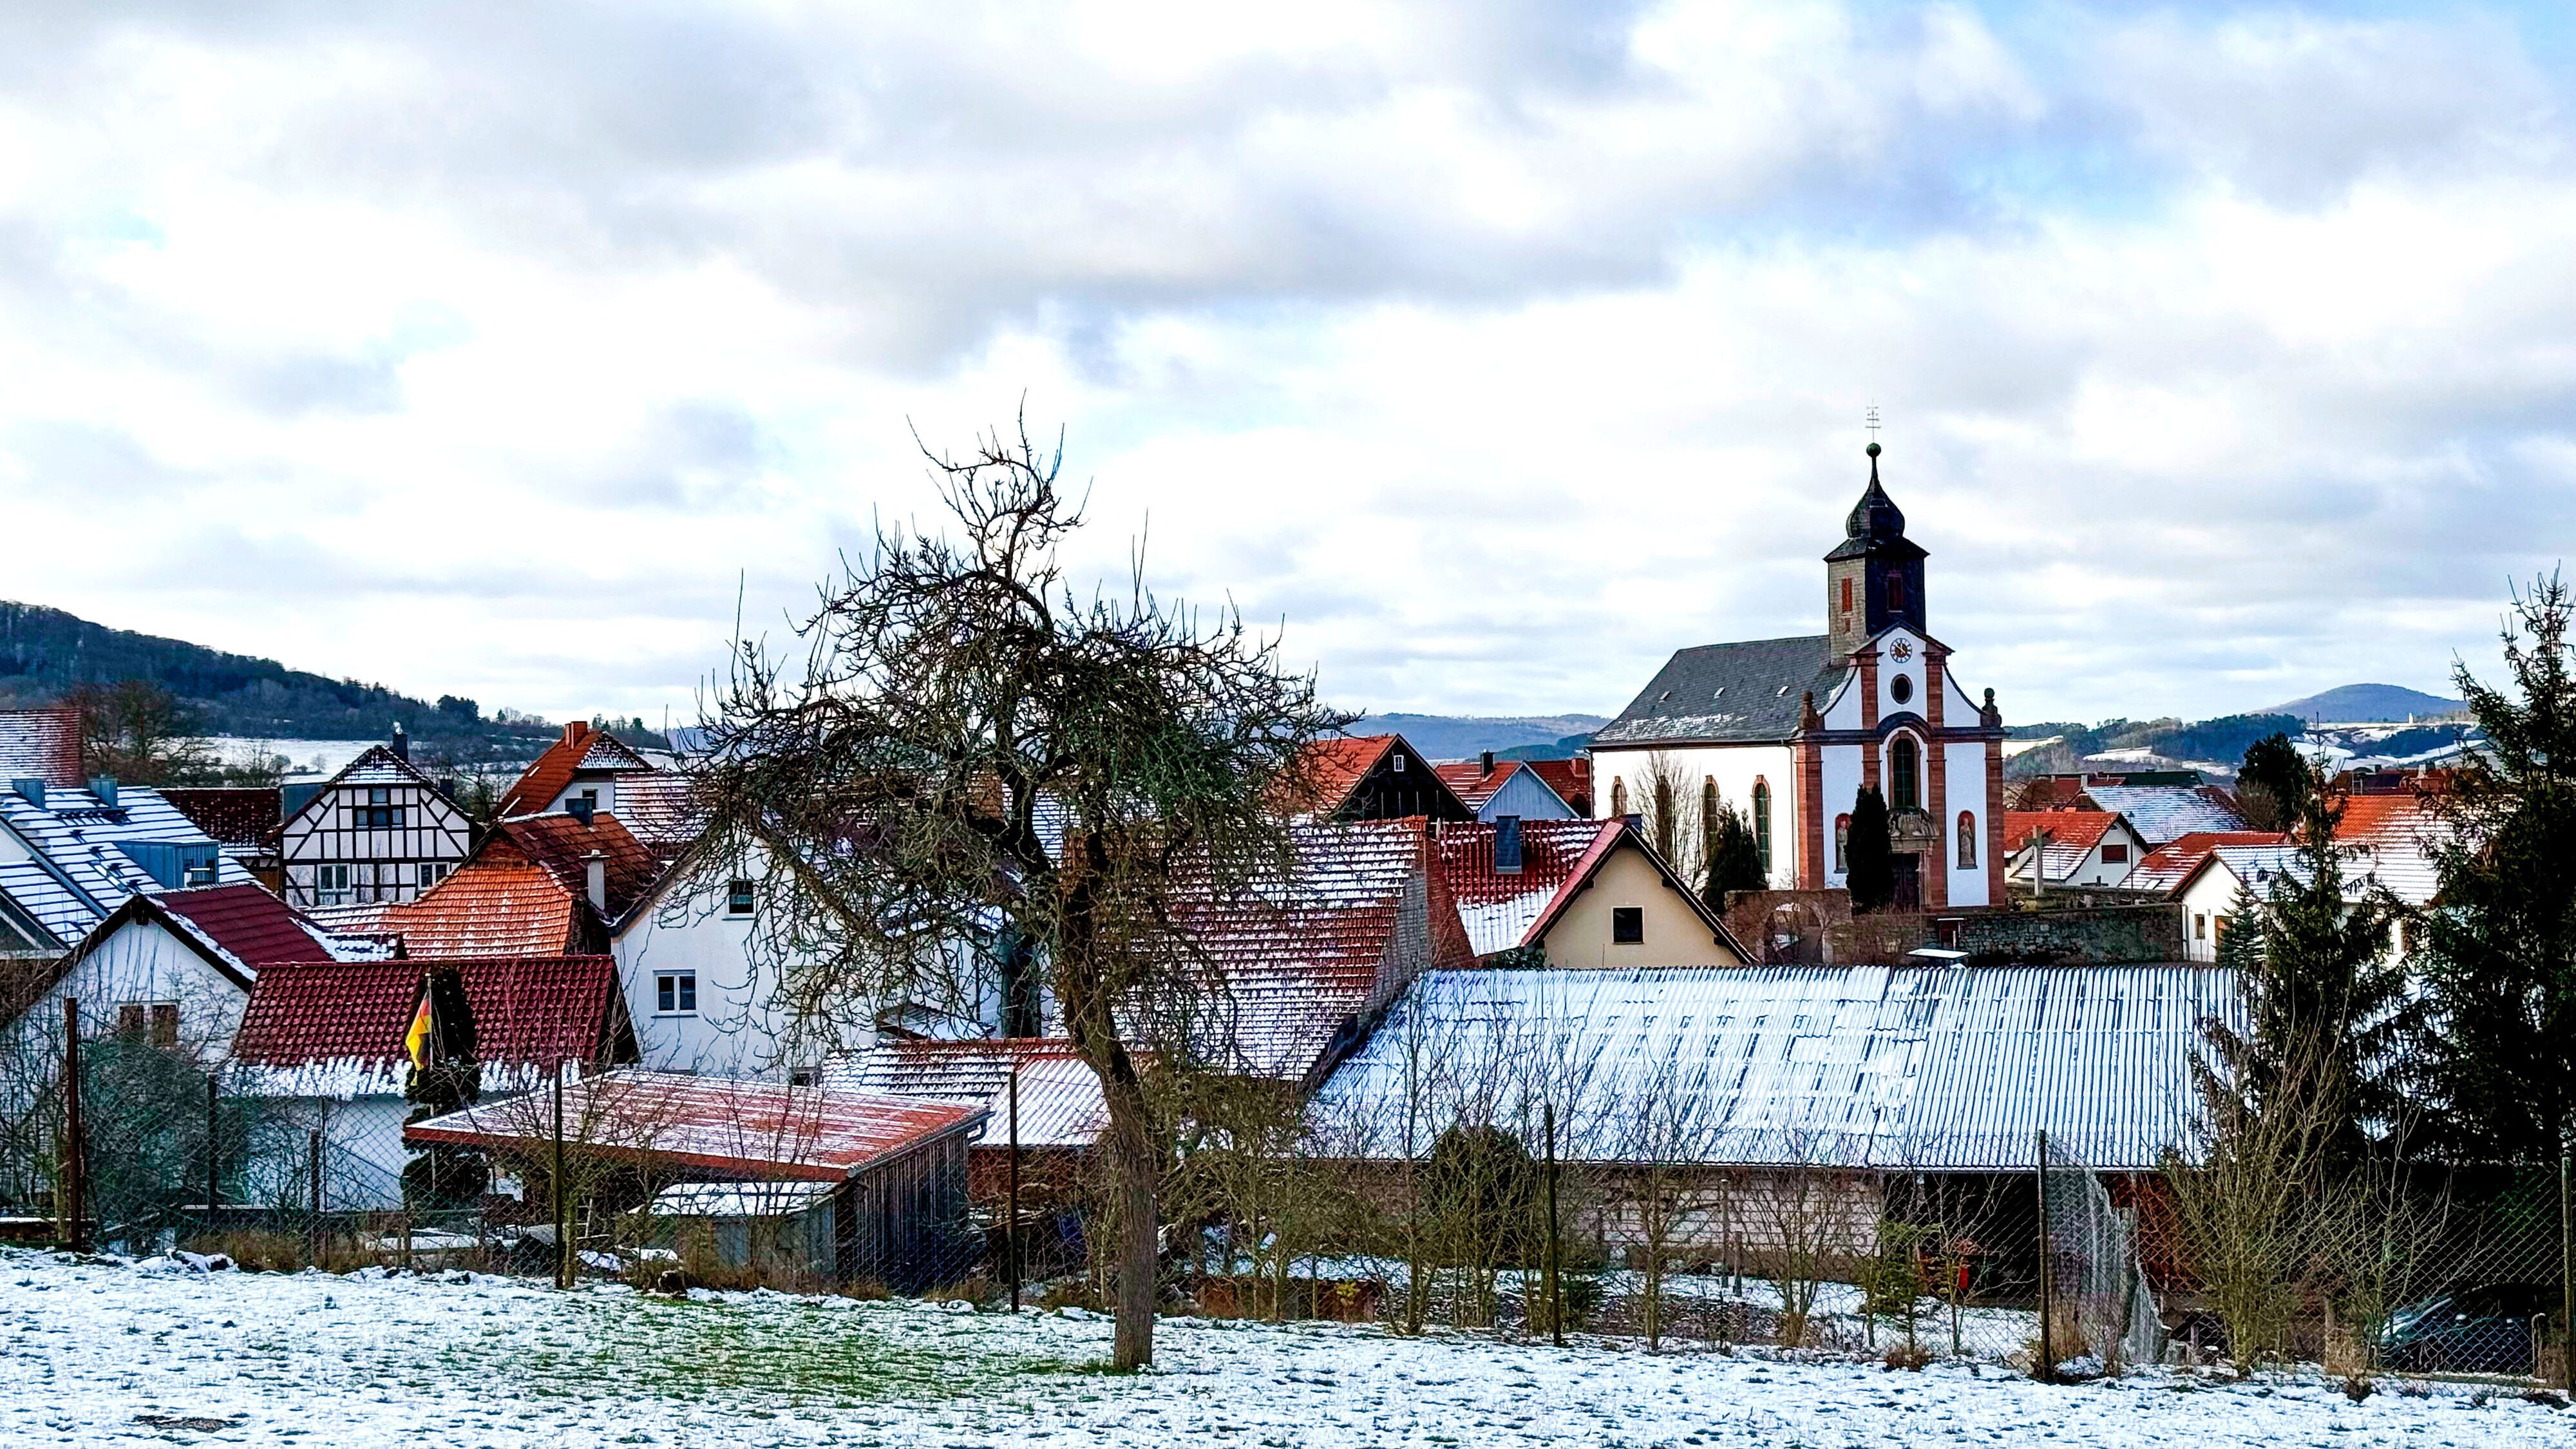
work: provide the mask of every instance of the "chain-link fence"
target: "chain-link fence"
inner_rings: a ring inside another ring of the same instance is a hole
[[[736,1177],[650,1144],[656,1121],[638,1117],[622,1076],[571,1071],[574,1108],[563,1112],[552,1080],[525,1071],[480,1073],[469,1140],[429,1142],[406,1135],[427,1112],[403,1096],[408,1069],[283,1073],[233,1067],[126,1010],[71,1006],[27,1016],[0,1041],[0,1237],[65,1243],[133,1256],[178,1252],[221,1254],[243,1268],[349,1270],[370,1265],[626,1279],[648,1287],[705,1286],[926,1292],[973,1282],[987,1274],[985,1232],[969,1217],[963,1137],[849,1171],[812,1161],[810,1123],[770,1119],[757,1157],[785,1175]],[[829,1104],[815,1093],[742,1083],[743,1092]]]

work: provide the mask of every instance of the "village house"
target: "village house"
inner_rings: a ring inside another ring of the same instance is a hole
[[[2419,909],[2433,902],[2438,890],[2437,850],[2449,832],[2432,797],[2411,793],[2343,796],[2334,839],[2341,852],[2346,898],[2381,889],[2402,906]],[[2236,910],[2241,890],[2265,897],[2280,886],[2308,881],[2308,866],[2302,849],[2288,836],[2274,836],[2270,843],[2214,844],[2165,891],[2183,907],[2191,960],[2212,961]],[[2391,936],[2389,951],[2403,948],[2402,931]]]
[[[1958,682],[1947,646],[1929,633],[1923,549],[1906,536],[1904,518],[1879,482],[1877,444],[1871,443],[1868,487],[1845,521],[1845,538],[1826,555],[1826,634],[1682,649],[1592,742],[1595,816],[1614,817],[1647,810],[1653,789],[1716,790],[1722,802],[1746,812],[1774,887],[1818,890],[1845,886],[1847,819],[1860,789],[1878,788],[1890,812],[1898,907],[1931,911],[2003,903],[2002,721],[1989,690],[1981,704]]]
[[[1302,764],[1310,794],[1298,803],[1300,814],[1313,820],[1343,822],[1397,820],[1411,817],[1462,822],[1477,819],[1476,814],[1439,775],[1434,766],[1398,734],[1323,739],[1308,745]]]
[[[283,899],[285,890],[281,856],[282,792],[279,787],[164,787],[159,788],[163,798],[217,842],[223,854],[239,862],[258,883]]]
[[[560,1066],[575,1079],[635,1061],[635,1043],[611,959],[601,954],[272,964],[256,976],[223,1081],[227,1095],[257,1100],[263,1140],[251,1150],[230,1193],[247,1202],[304,1202],[299,1186],[310,1165],[298,1147],[312,1131],[322,1133],[325,1210],[354,1211],[400,1208],[404,1202],[401,1173],[410,1151],[404,1142],[405,1088],[411,1066],[405,1042],[433,972],[454,973],[468,1010],[482,1096],[497,1100],[532,1092]]]
[[[407,737],[398,728],[390,744],[371,747],[287,811],[279,828],[279,855],[285,898],[305,909],[407,902],[439,883],[465,859],[473,837],[471,823],[444,790],[411,764]]]
[[[1440,826],[1434,835],[1441,874],[1478,958],[1514,951],[1518,963],[1576,967],[1742,965],[1751,959],[1720,919],[1624,820],[1518,820],[1507,817],[1489,824]]]
[[[1592,815],[1589,759],[1498,761],[1490,750],[1474,760],[1435,765],[1435,772],[1485,824],[1506,816],[1527,820],[1589,819]]]
[[[582,809],[615,814],[637,837],[658,846],[679,846],[691,835],[694,818],[688,804],[689,786],[684,776],[660,768],[612,734],[576,720],[516,778],[502,796],[496,813],[503,818]]]
[[[0,768],[9,772],[0,797],[0,957],[47,960],[69,950],[134,896],[253,882],[249,871],[154,789],[81,776],[78,715],[72,710],[0,711]]]
[[[2036,812],[2007,812],[2005,832],[2008,843],[2006,876],[2014,885],[2027,889],[2120,887],[2149,851],[2144,839],[2122,816],[2110,811],[2071,809]]]

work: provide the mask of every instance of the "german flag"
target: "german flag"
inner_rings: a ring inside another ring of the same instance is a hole
[[[429,1067],[434,1035],[430,982],[424,980],[417,1011],[406,1035],[406,1052],[417,1069],[425,1070]]]

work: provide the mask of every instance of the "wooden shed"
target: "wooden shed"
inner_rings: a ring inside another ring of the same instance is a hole
[[[823,1184],[821,1203],[801,1193],[755,1192],[743,1200],[795,1197],[797,1214],[819,1235],[805,1265],[809,1271],[844,1282],[874,1281],[900,1292],[917,1291],[968,1276],[980,1261],[982,1244],[967,1220],[967,1150],[990,1116],[977,1106],[839,1089],[623,1069],[564,1087],[563,1119],[567,1151],[627,1159],[656,1194],[673,1184]],[[405,1128],[406,1140],[474,1146],[531,1160],[550,1149],[555,1111],[548,1093],[477,1105]],[[703,1195],[681,1194],[670,1203],[684,1214],[709,1206]]]

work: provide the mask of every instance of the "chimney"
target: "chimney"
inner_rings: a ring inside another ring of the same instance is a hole
[[[1622,822],[1626,829],[1641,836],[1643,832],[1643,818],[1641,813],[1631,812],[1620,817]]]
[[[593,850],[584,857],[587,899],[595,910],[603,919],[607,916],[606,859],[604,852]]]
[[[102,775],[91,779],[88,783],[88,787],[93,796],[104,806],[114,808],[118,803],[118,781],[112,776]]]
[[[1488,750],[1482,752],[1480,757],[1481,769],[1480,776],[1489,776],[1493,773],[1495,765],[1495,752]]]
[[[574,720],[564,725],[563,742],[567,744],[579,743],[590,732],[590,725],[585,721]]]
[[[393,725],[390,740],[390,749],[396,758],[407,762],[410,758],[410,748],[407,734],[400,722],[396,721]]]
[[[1503,815],[1496,818],[1494,841],[1494,868],[1497,873],[1518,873],[1522,870],[1523,860],[1521,818],[1516,815]]]

